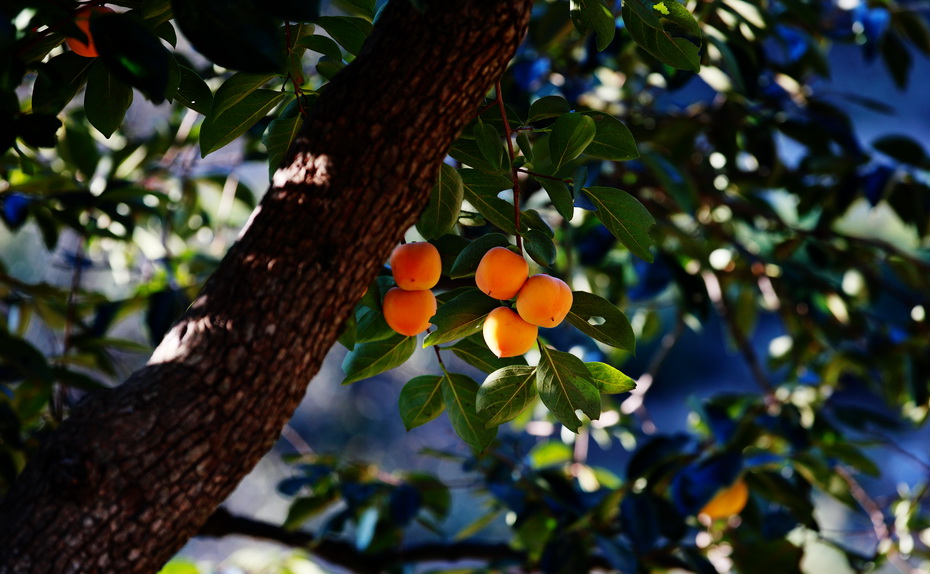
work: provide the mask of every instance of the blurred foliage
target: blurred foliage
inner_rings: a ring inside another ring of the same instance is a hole
[[[880,60],[898,88],[909,89],[914,58],[930,56],[927,16],[914,2],[674,2],[537,1],[528,37],[499,85],[454,146],[417,229],[444,256],[441,306],[426,344],[489,375],[483,387],[467,373],[422,373],[401,393],[400,416],[409,429],[448,411],[454,429],[477,450],[468,455],[432,452],[474,476],[468,492],[485,506],[480,519],[455,534],[444,529],[451,509],[450,485],[424,472],[386,472],[329,455],[295,458],[279,493],[293,498],[285,530],[320,518],[319,538],[345,537],[361,555],[403,548],[407,531],[417,524],[453,546],[503,518],[520,561],[548,573],[579,572],[598,566],[625,572],[681,571],[800,572],[809,537],[834,548],[854,573],[891,565],[903,571],[930,562],[926,476],[893,492],[869,493],[859,481],[882,473],[868,451],[895,448],[893,434],[925,425],[930,405],[930,254],[930,158],[921,143],[902,133],[862,143],[848,107],[908,117],[888,101],[821,89],[831,74],[830,49],[836,44],[856,45],[867,61]],[[85,59],[64,48],[63,38],[84,36],[73,22],[77,2],[10,0],[0,8],[0,211],[4,257],[0,270],[0,489],[3,493],[41,441],[84,393],[115,384],[161,339],[213,269],[260,196],[235,171],[240,161],[265,162],[272,176],[327,80],[358,55],[381,7],[372,0],[335,0],[321,12],[316,2],[126,0],[105,3],[119,13],[90,20],[101,56]],[[490,309],[468,280],[484,250],[508,243],[517,234],[538,267],[567,280],[577,292],[569,324],[543,331],[542,358],[499,360],[470,332]],[[657,433],[642,400],[680,334],[717,322],[748,368],[756,387],[692,402],[688,434]],[[387,269],[362,301],[341,340],[348,349],[345,383],[357,381],[404,363],[416,351],[416,339],[393,336],[381,317],[379,296],[392,285]],[[859,551],[823,528],[814,510],[818,497],[830,497],[869,519],[874,545]],[[740,478],[750,487],[749,503],[739,515],[711,522],[699,512],[717,492]],[[590,463],[590,447],[631,452],[623,473]],[[637,344],[653,353],[631,394],[625,369]],[[569,375],[575,390],[559,396],[535,391],[552,373]],[[777,324],[779,335],[763,354],[754,335],[760,323]],[[509,411],[484,409],[502,395],[520,403]],[[519,173],[519,219],[507,193]],[[482,571],[514,567],[512,554]],[[175,562],[166,571],[195,572],[194,564]],[[581,431],[569,442],[558,425]],[[406,572],[402,558],[384,568]],[[195,50],[178,41],[182,31]]]

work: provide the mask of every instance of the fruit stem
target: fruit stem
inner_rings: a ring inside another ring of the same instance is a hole
[[[521,255],[523,255],[523,248],[522,237],[520,233],[520,190],[518,178],[518,168],[514,165],[515,155],[512,138],[512,131],[510,127],[506,112],[499,79],[495,85],[498,105],[503,123],[509,154],[513,187],[514,218],[516,237],[516,243]]]

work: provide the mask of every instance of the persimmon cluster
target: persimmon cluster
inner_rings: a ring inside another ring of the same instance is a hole
[[[394,331],[407,336],[414,336],[424,331],[429,326],[431,317],[437,312],[437,301],[431,289],[437,284],[441,274],[441,261],[439,253],[435,246],[427,242],[417,242],[398,245],[390,256],[390,265],[396,285],[385,294],[382,306],[383,314],[387,323]]]
[[[475,278],[478,288],[487,295],[503,301],[516,297],[516,313],[509,306],[501,306],[491,311],[484,322],[483,335],[486,343],[493,353],[500,358],[522,355],[531,349],[536,341],[539,327],[555,327],[565,319],[572,305],[573,299],[572,292],[564,281],[546,274],[528,275],[528,264],[522,256],[505,247],[494,247],[484,255],[478,266]]]

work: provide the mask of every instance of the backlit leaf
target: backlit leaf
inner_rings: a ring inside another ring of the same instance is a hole
[[[332,38],[350,53],[354,55],[358,54],[372,28],[372,24],[363,18],[342,16],[325,16],[316,19],[315,23],[325,30]]]
[[[345,357],[342,364],[343,371],[346,376],[342,383],[344,385],[353,383],[379,374],[403,364],[413,353],[417,346],[417,337],[406,337],[399,334],[384,340],[358,344]]]
[[[552,126],[548,142],[550,157],[555,170],[579,156],[593,140],[596,134],[596,126],[594,121],[591,117],[577,113],[568,113],[559,117]]]
[[[212,115],[205,120],[200,130],[200,144],[202,157],[230,143],[244,133],[268,113],[289,94],[270,90],[257,90],[227,109],[219,115]]]
[[[92,67],[88,76],[87,88],[84,95],[84,106],[88,121],[103,135],[109,138],[120,125],[133,98],[132,88],[111,73],[101,62],[97,61]]]
[[[488,417],[487,425],[498,425],[513,419],[535,400],[537,393],[535,384],[536,378],[536,367],[524,366],[508,366],[495,371],[488,376],[478,390],[476,406],[478,412]]]
[[[464,195],[464,187],[461,177],[455,168],[444,163],[440,167],[439,175],[436,183],[431,190],[429,203],[416,224],[417,229],[424,238],[430,240],[435,239],[450,231],[458,220]]]
[[[567,316],[567,321],[584,333],[601,342],[617,348],[631,351],[635,350],[635,336],[632,328],[626,316],[614,305],[605,299],[590,293],[578,291],[574,291],[572,306]]]
[[[540,398],[558,420],[569,429],[576,433],[581,423],[574,411],[580,410],[592,420],[599,418],[601,405],[599,392],[592,382],[590,373],[584,363],[573,355],[541,345],[539,364],[537,370],[537,386]]]
[[[476,450],[484,450],[493,440],[497,433],[497,427],[487,428],[487,417],[477,413],[475,405],[479,384],[465,374],[449,373],[442,378],[442,391],[443,401],[453,427],[457,435]]]
[[[600,362],[587,362],[585,364],[591,375],[593,383],[598,389],[602,393],[614,394],[628,392],[632,390],[636,387],[635,381],[617,369],[610,365]]]
[[[638,200],[626,192],[618,189],[605,187],[585,187],[583,192],[597,208],[596,213],[599,219],[615,237],[635,255],[646,261],[651,263],[654,258],[649,248],[654,242],[649,233],[650,228],[655,224],[654,218]]]
[[[287,118],[279,118],[271,121],[262,137],[262,142],[265,146],[268,154],[269,177],[273,176],[288,150],[299,132],[303,122],[302,116],[299,115]]]
[[[399,400],[399,407],[402,420],[408,431],[427,422],[436,418],[444,409],[442,398],[441,383],[442,376],[437,375],[426,375],[413,378],[405,384],[400,393]]]

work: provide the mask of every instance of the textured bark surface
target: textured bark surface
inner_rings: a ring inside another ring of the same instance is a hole
[[[392,1],[359,57],[331,83],[311,112],[301,136],[245,230],[183,319],[173,327],[148,364],[118,388],[85,398],[31,462],[0,506],[0,573],[155,572],[188,540],[276,440],[355,304],[394,245],[424,206],[445,152],[516,49],[528,22],[531,0],[435,0],[420,14],[409,1]]]

